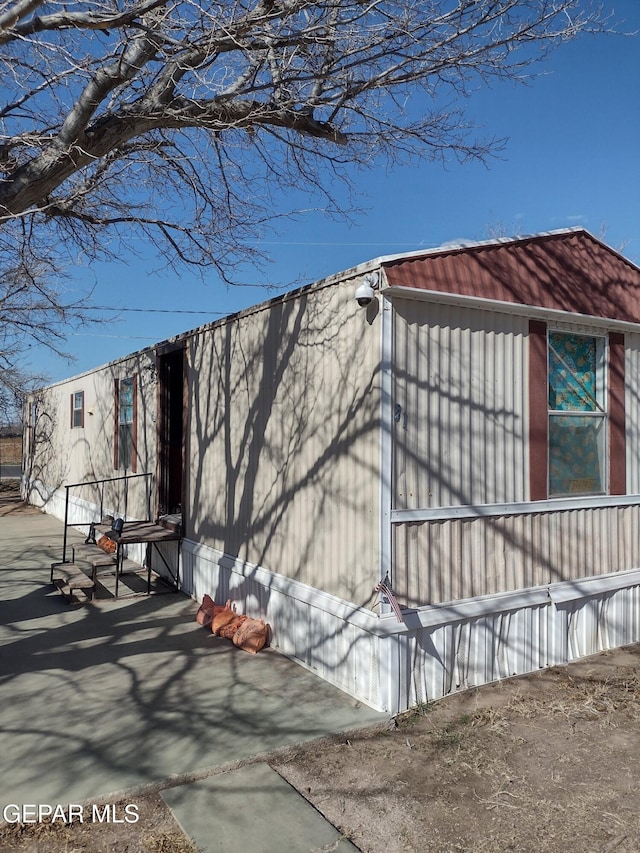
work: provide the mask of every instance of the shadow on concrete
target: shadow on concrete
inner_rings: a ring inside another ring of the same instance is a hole
[[[51,560],[58,560],[63,525],[46,515],[26,513],[0,519],[0,744],[0,801],[7,803],[42,803],[75,802],[199,771],[263,753],[285,745],[367,725],[384,718],[270,649],[253,657],[195,624],[196,603],[181,594],[135,597],[70,607],[48,582]]]

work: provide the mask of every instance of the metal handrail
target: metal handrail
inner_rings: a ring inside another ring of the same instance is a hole
[[[133,479],[144,477],[153,478],[153,474],[149,472],[144,473],[127,475],[115,477],[84,481],[65,485],[65,505],[63,547],[62,563],[66,563],[67,543],[67,538],[70,490],[82,486],[101,485],[100,496],[100,517],[103,518],[104,498],[104,485],[107,483],[125,481],[124,510],[123,517],[126,518],[128,502],[128,482]],[[151,505],[152,491],[151,487],[148,491],[147,520],[151,521]],[[94,522],[88,523],[80,523],[75,526],[79,527],[86,526],[90,527]]]

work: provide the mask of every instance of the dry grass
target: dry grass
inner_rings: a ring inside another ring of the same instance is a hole
[[[507,712],[528,719],[546,717],[561,717],[568,720],[587,718],[609,725],[613,715],[623,714],[631,720],[640,720],[640,679],[636,671],[629,667],[613,676],[599,678],[588,676],[576,678],[564,673],[557,673],[562,689],[546,695],[533,697],[525,693],[516,693],[509,701],[506,707],[497,710],[485,709],[480,713],[497,725]]]
[[[0,480],[0,517],[16,513],[36,513],[40,511],[22,502],[20,495],[20,486],[19,481],[13,479],[9,480]]]
[[[304,745],[276,768],[365,853],[453,853],[637,853],[640,849],[640,684],[638,673],[639,649],[632,653],[615,652],[587,662],[489,686],[420,707],[398,717],[393,728],[320,749]]]
[[[185,835],[175,821],[170,810],[158,794],[151,794],[137,800],[139,811],[139,822],[130,824],[79,822],[65,823],[61,821],[26,824],[0,824],[0,853],[11,851],[15,853],[126,853],[198,853],[197,848]],[[116,803],[116,809],[122,814],[126,803]]]

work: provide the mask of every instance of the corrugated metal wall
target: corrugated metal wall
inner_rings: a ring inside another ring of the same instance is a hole
[[[415,606],[437,603],[514,590],[640,567],[640,506],[594,508],[490,518],[461,519],[440,522],[406,523],[394,526],[394,589],[400,601]]]
[[[528,500],[528,390],[524,381],[527,371],[527,340],[528,324],[525,318],[463,307],[394,298],[394,508],[399,509],[509,502]]]
[[[394,508],[409,509],[528,501],[527,318],[423,301],[395,299],[394,354],[396,419],[394,425]],[[640,508],[631,506],[593,508],[492,517],[398,523],[393,526],[393,585],[399,600],[411,606],[457,600],[640,567]],[[637,381],[640,376],[640,334],[625,334],[627,492],[634,495],[640,491],[640,404]]]
[[[426,627],[386,638],[385,654],[391,654],[391,664],[380,688],[381,704],[392,712],[443,697],[451,693],[513,676],[526,674],[550,666],[559,665],[609,649],[640,641],[640,588],[637,584],[593,595],[572,596],[565,602],[527,606],[470,619],[462,619],[430,628]]]
[[[372,599],[378,575],[380,480],[379,406],[380,402],[379,316],[358,306],[354,298],[355,281],[348,281],[271,304],[192,338],[190,349],[190,445],[192,449],[188,481],[187,538],[361,605]]]
[[[567,662],[561,637],[549,623],[557,614],[550,614],[548,607],[532,607],[509,613],[499,613],[476,619],[457,622],[398,636],[395,643],[398,665],[405,675],[394,685],[389,684],[389,691],[398,693],[388,704],[406,707],[434,700],[466,688],[474,687],[511,676],[535,671],[546,666]]]

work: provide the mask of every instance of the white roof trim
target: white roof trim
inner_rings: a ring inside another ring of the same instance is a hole
[[[636,333],[640,330],[640,323],[590,315],[515,302],[509,302],[487,298],[416,288],[400,285],[386,285],[381,288],[381,292],[385,297],[452,305],[462,305],[480,310],[490,311],[567,324],[569,326],[581,326],[606,330],[614,329]]]

